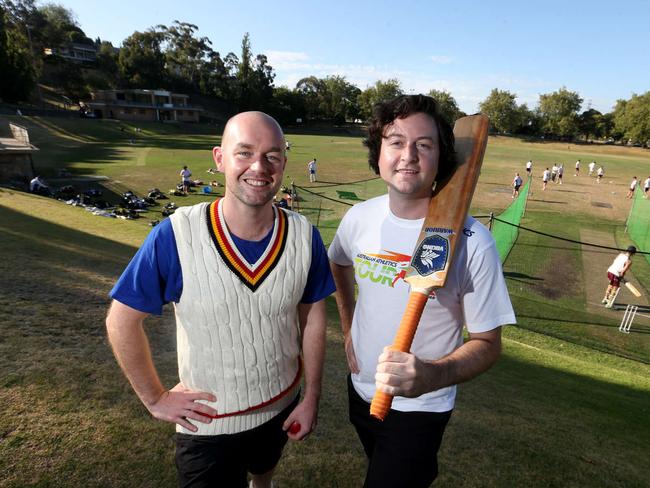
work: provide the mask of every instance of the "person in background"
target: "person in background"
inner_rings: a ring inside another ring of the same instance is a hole
[[[626,198],[630,199],[633,198],[638,182],[637,178],[638,177],[634,176],[630,184],[628,192],[626,196]]]
[[[522,178],[520,177],[519,173],[516,173],[512,183],[513,188],[512,199],[516,198],[519,194],[519,190],[523,182]]]
[[[187,168],[189,167],[185,165],[181,171],[180,170],[180,174],[182,181],[183,192],[187,195],[192,184],[191,180],[192,172]]]
[[[316,158],[313,158],[312,160],[308,162],[309,181],[313,183],[317,181],[317,174],[316,176],[317,168],[317,162]]]
[[[607,308],[611,308],[615,297],[626,272],[628,271],[632,264],[632,258],[637,251],[635,246],[629,246],[625,252],[618,254],[618,255],[607,270],[607,275],[609,283],[601,304],[605,304]]]

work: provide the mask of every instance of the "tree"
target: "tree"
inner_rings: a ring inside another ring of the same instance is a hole
[[[15,22],[9,21],[10,17],[1,3],[0,6],[0,99],[11,102],[20,101],[28,99],[35,85],[36,76],[31,52],[24,46],[28,45],[24,32]]]
[[[297,82],[295,90],[303,99],[306,112],[306,117],[309,119],[320,119],[322,116],[320,105],[321,101],[321,94],[324,90],[323,81],[315,76],[308,76],[310,77],[303,78]]]
[[[538,110],[542,120],[542,127],[545,133],[560,137],[567,138],[575,136],[578,132],[579,128],[578,121],[578,111],[580,108],[583,100],[578,93],[569,91],[563,86],[561,89],[553,93],[540,95]]]
[[[118,55],[111,42],[105,41],[99,41],[97,49],[97,68],[102,74],[104,76],[115,82],[117,77],[118,69]]]
[[[589,141],[590,137],[599,138],[604,135],[604,122],[602,113],[594,109],[589,109],[580,114],[578,121],[579,130],[580,134],[584,135],[586,141]]]
[[[360,114],[364,119],[369,119],[372,113],[373,106],[377,103],[393,99],[403,94],[400,83],[397,79],[389,79],[385,81],[378,80],[374,86],[368,88],[359,94],[358,99]]]
[[[515,131],[517,134],[528,135],[541,135],[542,131],[542,122],[541,118],[537,112],[533,110],[530,110],[526,104],[522,104],[517,108],[519,125]]]
[[[269,102],[272,96],[273,90],[273,82],[275,75],[272,68],[268,63],[267,57],[263,55],[254,56],[251,47],[249,33],[245,33],[242,42],[242,50],[236,72],[237,88],[237,99],[235,100],[240,111],[253,109],[263,110]]]
[[[441,114],[452,126],[456,120],[465,114],[460,110],[454,97],[448,92],[444,90],[437,90],[433,89],[429,91],[428,95],[436,100]]]
[[[212,42],[206,37],[195,37],[195,32],[199,29],[196,25],[175,20],[172,26],[168,27],[163,25],[156,26],[163,36],[164,42],[163,46],[167,76],[178,89],[199,92],[201,79],[205,77],[205,70],[209,62],[215,62],[214,52],[211,47]]]
[[[306,115],[305,100],[301,93],[296,90],[291,90],[285,87],[274,88],[272,100],[268,108],[270,114],[277,119],[280,124],[294,124],[298,118],[305,119]]]
[[[214,51],[208,54],[208,59],[202,64],[200,72],[199,87],[200,93],[210,96],[214,96],[226,99],[233,99],[234,87],[234,77],[231,73],[232,70],[228,67],[218,52]],[[235,56],[231,52],[230,55]]]
[[[327,120],[337,123],[343,123],[348,119],[353,120],[358,117],[358,108],[357,99],[361,91],[355,86],[347,81],[345,77],[335,75],[320,79],[314,76],[301,79],[296,86],[296,92],[303,97],[308,119]]]
[[[72,11],[67,9],[61,5],[51,3],[45,5],[39,9],[45,20],[45,24],[42,30],[39,34],[44,44],[49,44],[45,47],[58,47],[72,42],[76,42],[86,44],[93,44],[92,40],[88,38],[78,24]]]
[[[343,123],[348,119],[353,120],[357,118],[359,113],[359,109],[357,99],[361,92],[359,88],[347,81],[345,77],[339,76],[329,76],[321,80],[323,89],[320,107],[325,118],[336,123]]]
[[[164,81],[164,75],[165,59],[160,47],[163,40],[163,33],[151,29],[145,32],[135,32],[123,41],[118,58],[118,65],[121,78],[126,85],[138,88],[153,88],[160,87]]]
[[[516,95],[505,90],[501,90],[494,88],[485,100],[480,103],[480,111],[489,117],[491,125],[497,132],[506,133],[514,133],[521,125],[521,113],[515,101]]]
[[[642,95],[633,94],[629,100],[618,100],[614,112],[614,122],[616,132],[622,133],[624,137],[638,143],[646,145],[650,139],[650,91]]]

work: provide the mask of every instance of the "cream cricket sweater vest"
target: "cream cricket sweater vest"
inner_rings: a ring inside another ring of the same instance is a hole
[[[297,308],[304,290],[311,261],[311,226],[305,218],[293,212],[285,212],[274,207],[275,215],[274,229],[269,245],[256,264],[250,265],[240,254],[231,239],[220,210],[220,201],[179,208],[171,217],[182,270],[183,289],[180,301],[175,304],[179,377],[184,386],[193,390],[212,392],[217,398],[217,402],[210,404],[220,415],[209,424],[193,422],[199,429],[195,434],[177,425],[177,432],[200,435],[230,434],[252,429],[271,419],[292,402],[298,391],[300,371],[300,334]]]

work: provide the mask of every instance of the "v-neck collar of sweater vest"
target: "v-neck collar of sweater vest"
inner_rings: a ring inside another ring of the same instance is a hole
[[[288,227],[288,220],[283,211],[274,206],[274,223],[272,236],[267,247],[255,264],[249,264],[237,248],[227,227],[223,214],[222,205],[222,198],[207,206],[207,220],[208,230],[216,249],[225,263],[236,276],[252,291],[256,290],[270,274],[280,260],[286,243]]]

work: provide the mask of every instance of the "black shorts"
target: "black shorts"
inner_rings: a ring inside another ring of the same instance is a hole
[[[292,403],[273,419],[251,430],[235,434],[207,435],[176,434],[176,463],[179,487],[204,488],[218,486],[243,488],[247,486],[247,473],[263,474],[274,468],[280,459],[284,447],[288,439],[286,432],[282,428],[283,423],[299,401],[298,396]]]
[[[451,411],[439,413],[433,412],[403,412],[391,409],[383,422],[371,417],[369,412],[370,404],[363,400],[354,389],[349,375],[348,377],[349,416],[351,422],[355,428],[369,461],[364,488],[392,488],[397,487],[422,488],[429,487],[438,475],[437,455],[446,426],[451,416]]]
[[[519,191],[519,190],[521,186],[522,185],[516,185],[514,186],[514,190],[515,192]]]

